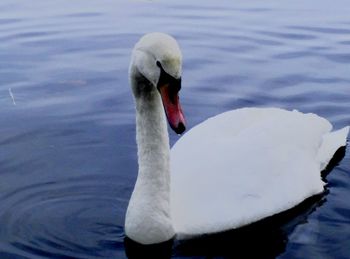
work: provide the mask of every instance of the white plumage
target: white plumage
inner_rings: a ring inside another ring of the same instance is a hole
[[[294,207],[308,197],[322,192],[324,184],[320,174],[338,148],[345,145],[349,127],[346,127],[339,131],[331,132],[332,126],[327,120],[314,114],[304,114],[297,111],[290,111],[274,108],[245,108],[224,113],[209,119],[193,128],[182,137],[174,146],[171,151],[171,208],[174,227],[180,238],[207,233],[213,233],[235,228],[245,225]]]
[[[139,172],[137,180],[127,211],[125,225],[125,232],[128,237],[142,244],[152,244],[166,241],[174,237],[183,238],[223,231],[240,227],[289,209],[311,196],[322,192],[325,186],[320,174],[338,148],[345,146],[349,127],[331,133],[332,126],[327,120],[314,114],[304,114],[297,111],[288,111],[276,108],[246,108],[230,111],[211,118],[193,128],[181,137],[170,152],[166,120],[166,116],[175,132],[184,131],[184,119],[177,95],[180,88],[181,67],[182,59],[180,49],[175,39],[168,35],[160,33],[152,33],[145,36],[135,45],[129,70],[131,86],[135,97]],[[167,113],[165,117],[164,108]]]

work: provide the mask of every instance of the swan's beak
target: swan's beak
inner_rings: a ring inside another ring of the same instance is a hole
[[[158,88],[161,95],[162,100],[165,112],[169,123],[172,129],[178,134],[182,134],[185,130],[185,120],[179,100],[178,92],[179,92],[176,87],[172,87],[171,84],[164,84]]]

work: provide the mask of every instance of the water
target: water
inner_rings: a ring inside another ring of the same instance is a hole
[[[133,100],[128,85],[127,73],[131,49],[140,36],[147,32],[160,31],[172,34],[178,39],[184,56],[182,103],[190,128],[210,116],[232,109],[249,106],[274,106],[316,113],[329,119],[337,129],[350,124],[350,76],[349,72],[350,54],[350,7],[345,0],[333,2],[325,1],[263,1],[230,1],[190,3],[186,1],[88,1],[37,1],[25,2],[2,0],[0,4],[0,119],[0,258],[39,258],[52,257],[97,258],[124,258],[124,215],[137,173]],[[327,177],[328,185],[324,203],[302,219],[287,233],[286,240],[276,254],[281,258],[350,258],[350,202],[350,158],[348,153]],[[205,256],[205,252],[196,249],[191,255]],[[252,243],[246,246],[259,253],[259,248]],[[172,145],[178,138],[177,134],[171,133]],[[180,258],[186,254],[174,251],[175,257]],[[233,242],[231,254],[235,250]]]

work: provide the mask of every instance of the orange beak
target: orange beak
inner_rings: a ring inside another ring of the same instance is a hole
[[[169,84],[164,84],[158,88],[161,95],[161,97],[166,115],[171,128],[178,134],[184,133],[185,129],[185,120],[179,100],[178,92],[179,91],[173,90]]]

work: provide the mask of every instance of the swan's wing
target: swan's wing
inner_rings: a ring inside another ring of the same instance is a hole
[[[320,170],[338,148],[344,145],[349,128],[344,129],[336,134],[329,134],[332,127],[328,121],[314,114],[303,114],[297,111],[288,111],[271,108],[246,108],[220,114],[198,125],[185,134],[174,146],[171,151],[171,209],[175,229],[180,237],[184,237],[206,233],[213,233],[242,226],[291,208],[301,202],[306,198],[319,193],[323,191],[324,184],[320,176]]]
[[[318,151],[317,158],[320,163],[320,168],[321,170],[325,169],[328,164],[336,151],[341,147],[346,145],[347,135],[348,137],[349,131],[349,126],[348,126],[341,129],[324,135],[323,138],[322,144],[319,149]]]

